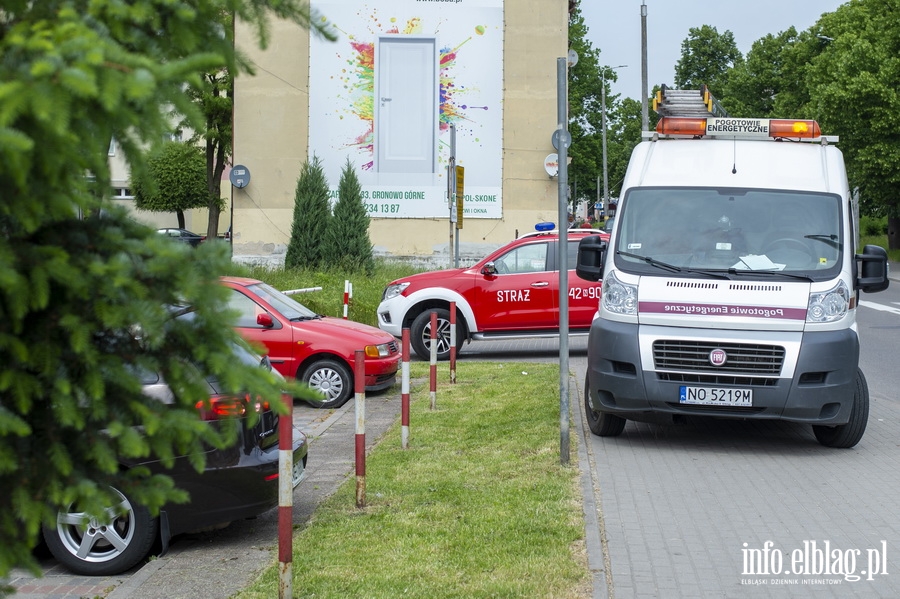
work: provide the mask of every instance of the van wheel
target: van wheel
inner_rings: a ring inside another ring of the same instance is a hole
[[[451,339],[450,334],[450,317],[449,310],[439,308],[426,310],[415,318],[410,329],[410,342],[413,350],[422,360],[430,361],[431,333],[431,326],[430,321],[432,312],[436,313],[437,327],[437,352],[436,356],[438,361],[448,360],[450,356]],[[462,343],[461,327],[457,321],[457,356]]]
[[[856,445],[863,437],[867,424],[869,409],[869,394],[866,380],[861,370],[858,369],[855,392],[849,421],[845,425],[833,426],[825,426],[813,425],[813,431],[817,440],[824,446],[836,448],[850,448]]]
[[[158,534],[158,519],[151,517],[147,508],[132,502],[121,491],[111,488],[115,504],[105,509],[107,522],[96,519],[90,519],[74,505],[58,513],[56,527],[43,527],[43,536],[50,551],[57,560],[74,573],[87,576],[101,576],[114,575],[128,570],[147,557]]]
[[[587,375],[585,381],[584,406],[589,428],[593,434],[603,437],[615,437],[620,435],[624,430],[627,420],[619,416],[607,413],[595,411],[590,405],[589,390],[589,381]]]
[[[314,362],[306,367],[299,378],[309,386],[323,395],[323,401],[306,401],[314,407],[325,409],[338,408],[347,402],[354,390],[353,378],[347,365],[337,360],[325,359]]]

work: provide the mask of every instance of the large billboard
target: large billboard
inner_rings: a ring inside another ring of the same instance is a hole
[[[330,0],[312,3],[312,7],[331,23],[339,39],[331,43],[312,35],[310,45],[309,155],[319,157],[335,197],[341,172],[348,160],[358,174],[369,216],[377,218],[448,218],[448,170],[452,125],[456,132],[456,164],[466,167],[464,213],[466,218],[500,218],[502,214],[502,122],[503,0],[385,0],[377,2]]]

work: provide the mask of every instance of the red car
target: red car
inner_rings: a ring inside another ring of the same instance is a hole
[[[437,313],[437,358],[448,359],[450,350],[449,307],[451,300],[457,303],[457,351],[466,340],[553,336],[559,335],[559,231],[552,229],[553,225],[545,223],[535,232],[524,235],[491,253],[471,267],[421,273],[393,281],[386,288],[377,311],[379,328],[396,337],[401,336],[403,328],[410,328],[410,345],[422,360],[430,359],[431,330],[430,313]],[[568,229],[568,279],[569,329],[571,334],[587,334],[599,305],[600,284],[583,280],[574,275],[579,240],[589,235],[599,235],[605,240],[610,239],[607,233],[592,229]]]
[[[365,350],[365,391],[370,392],[386,389],[394,384],[401,357],[397,340],[391,335],[371,326],[343,319],[318,315],[287,295],[258,280],[235,277],[223,277],[221,282],[233,291],[228,306],[239,314],[236,329],[246,339],[266,348],[273,367],[284,376],[300,379],[324,394],[324,401],[312,403],[315,407],[334,408],[343,405],[354,393],[355,350]]]

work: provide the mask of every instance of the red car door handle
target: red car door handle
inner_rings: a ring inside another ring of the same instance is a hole
[[[545,282],[536,282],[531,284],[531,287],[545,287],[549,285],[549,282],[543,281]]]

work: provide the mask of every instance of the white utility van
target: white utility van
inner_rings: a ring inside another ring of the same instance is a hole
[[[654,104],[662,116],[656,130],[635,148],[623,182],[614,229],[608,243],[593,235],[580,243],[576,272],[581,279],[603,282],[599,310],[590,329],[585,405],[591,432],[604,437],[621,435],[627,421],[696,415],[748,419],[779,419],[810,424],[819,443],[833,447],[852,447],[863,437],[868,417],[869,399],[865,377],[859,368],[859,343],[856,319],[859,291],[874,292],[888,288],[888,256],[882,247],[868,246],[858,255],[858,210],[848,185],[843,158],[834,137],[822,136],[817,122],[808,120],[741,119],[715,116],[714,102],[704,90],[691,92],[705,108],[698,114],[677,90],[664,90]]]

